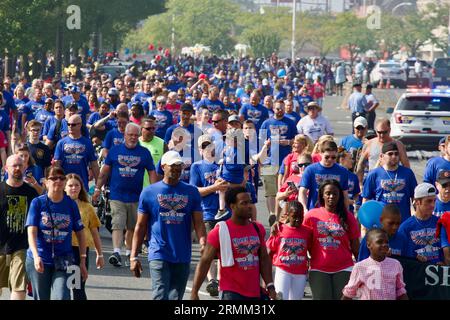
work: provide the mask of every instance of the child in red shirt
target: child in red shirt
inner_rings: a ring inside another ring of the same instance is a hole
[[[321,108],[323,107],[323,100],[325,93],[325,87],[323,83],[321,83],[321,77],[319,76],[318,75],[313,85],[313,99],[318,103]]]
[[[278,230],[275,230],[276,233],[271,235],[267,241],[266,245],[275,267],[275,277],[274,281],[275,289],[280,292],[285,300],[302,300],[307,279],[308,265],[307,251],[312,243],[312,234],[311,230],[302,225],[303,219],[303,208],[300,202],[293,201],[286,204],[284,213],[288,216],[286,224],[280,224]]]

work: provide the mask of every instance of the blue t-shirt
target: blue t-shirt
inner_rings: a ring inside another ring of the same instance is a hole
[[[298,123],[298,122],[301,118],[299,114],[296,112],[294,111],[290,113],[285,113],[285,117],[286,117],[291,120],[296,124]]]
[[[195,186],[199,188],[208,187],[214,184],[217,178],[217,173],[219,169],[219,164],[209,162],[205,160],[201,160],[192,164],[190,171],[190,177],[189,184]],[[219,197],[218,193],[214,192],[202,197],[203,221],[213,221],[215,216],[219,209]]]
[[[92,125],[96,124],[95,123],[103,118],[98,112],[93,112],[95,113],[90,114],[87,124]],[[105,130],[108,131],[112,129],[117,128],[117,123],[115,119],[109,119],[105,124]],[[107,116],[106,114],[105,117]]]
[[[72,231],[78,232],[84,228],[76,202],[66,195],[61,202],[57,203],[52,202],[45,194],[32,200],[28,214],[26,223],[26,227],[33,226],[38,227],[37,240],[37,246],[38,254],[41,258],[44,264],[49,265],[53,265],[52,250],[52,241],[54,244],[55,256],[72,255]],[[33,258],[32,250],[28,248],[27,256]],[[52,219],[55,224],[54,233],[54,238],[52,234]]]
[[[84,96],[80,96],[80,99],[76,102],[78,105],[78,114],[81,116],[83,125],[86,125],[87,120],[87,116],[90,112],[90,108],[89,104],[87,100]],[[73,97],[72,96],[68,96],[64,99],[63,100],[66,107],[68,105],[75,101]]]
[[[151,116],[155,117],[156,128],[155,135],[161,138],[162,139],[164,139],[167,131],[169,127],[171,127],[173,123],[173,117],[171,112],[167,110],[162,111],[156,110],[154,110],[150,112]]]
[[[39,110],[43,108],[44,104],[42,101],[43,100],[35,101],[31,100],[24,106],[23,111],[26,115],[26,121],[30,121],[30,120],[34,119],[35,115]]]
[[[88,181],[88,167],[90,162],[98,160],[97,159],[91,140],[83,136],[77,139],[73,139],[69,136],[67,136],[61,140],[56,144],[54,159],[61,161],[61,164],[66,174],[71,173],[75,173],[79,175],[84,183],[86,190],[89,190]]]
[[[297,99],[298,103],[299,101],[300,109],[300,113],[307,114],[306,107],[308,103],[314,101],[312,97],[308,95],[304,96],[298,96]]]
[[[201,197],[197,188],[181,181],[176,186],[172,186],[160,181],[145,188],[140,196],[138,210],[139,214],[148,214],[148,233],[150,240],[148,252],[148,261],[161,260],[173,263],[191,263],[191,251],[192,247],[191,230],[192,214],[195,212],[201,212]]]
[[[133,96],[131,100],[131,102],[139,102],[143,105],[148,99],[152,97],[152,95],[151,93],[139,92]]]
[[[424,173],[423,180],[423,181],[434,185],[440,172],[443,171],[450,171],[450,161],[447,161],[445,158],[441,157],[435,157],[428,160]]]
[[[120,144],[111,148],[105,161],[105,164],[111,167],[110,192],[110,199],[128,203],[139,202],[139,196],[142,190],[144,174],[146,170],[151,171],[155,170],[153,159],[148,149],[138,145],[133,149],[127,148],[125,144]]]
[[[426,257],[428,263],[436,263],[442,261],[443,257],[440,240],[436,236],[436,227],[438,219],[437,217],[432,215],[430,218],[424,221],[419,219],[415,216],[410,217],[400,225],[399,231],[406,239],[406,253],[404,254],[406,257],[415,258],[419,255]]]
[[[281,146],[278,141],[287,139],[292,140],[297,133],[296,123],[286,117],[281,118],[283,119],[278,120],[274,118],[270,118],[264,121],[262,125],[259,133],[261,138],[264,139],[264,134],[260,134],[265,131],[267,135],[265,139],[270,138],[272,142],[270,148],[269,157],[265,160],[264,164],[268,164],[276,166],[281,166],[282,162],[287,155],[291,152],[291,145]],[[260,141],[260,144],[263,145],[265,141]]]
[[[340,145],[344,147],[348,152],[353,152],[353,151],[363,147],[364,144],[363,141],[357,138],[353,135],[350,135],[343,138],[342,139]]]
[[[348,187],[348,193],[349,199],[352,199],[353,201],[354,196],[360,193],[361,192],[360,187],[358,176],[354,173],[349,170],[348,171],[349,176]],[[354,210],[354,206],[352,204],[349,208],[349,209],[353,214]]]
[[[210,113],[212,113],[217,110],[221,110],[225,109],[225,107],[222,101],[218,100],[213,101],[208,98],[204,98],[206,99],[202,99],[196,106],[197,110],[203,106],[206,106],[208,109]]]
[[[411,200],[414,195],[414,190],[418,183],[412,170],[403,166],[399,166],[397,170],[387,172],[382,166],[370,171],[364,181],[363,190],[361,196],[369,200],[375,200],[380,201],[386,204],[393,203],[399,207],[403,222],[411,216],[410,205],[411,207]]]
[[[2,92],[4,101],[6,102],[5,105],[1,106],[0,109],[4,111],[9,115],[11,110],[16,110],[17,108],[15,101],[13,97],[13,94],[5,90]]]
[[[21,131],[22,127],[22,114],[23,114],[25,109],[25,105],[30,101],[27,97],[22,98],[24,99],[15,99],[15,103],[17,108],[18,117],[17,122],[18,127]]]
[[[248,103],[243,105],[239,113],[239,115],[243,115],[245,120],[251,120],[255,125],[257,132],[265,120],[269,118],[268,109],[263,106],[259,103],[256,107]]]
[[[226,181],[235,184],[239,184],[243,182],[244,176],[244,169],[246,165],[245,162],[245,153],[240,151],[237,147],[231,146],[226,146],[224,149],[223,165],[221,167],[220,177]]]
[[[398,231],[393,237],[389,238],[389,242],[388,243],[391,254],[397,256],[401,256],[406,254],[406,239],[402,233],[401,235]],[[370,256],[370,252],[367,246],[367,240],[365,235],[364,237],[361,241],[360,248],[357,261],[361,261],[369,257]]]
[[[9,116],[4,112],[6,111],[0,110],[0,130],[4,132],[6,131],[10,131],[10,121]]]
[[[66,137],[69,133],[67,121],[66,119],[62,119],[59,135],[57,134],[56,129],[56,118],[54,122],[51,126],[47,133],[47,139],[48,139],[56,143],[57,142],[61,139]],[[88,131],[86,126],[82,126],[81,128],[81,132],[83,137],[89,138],[89,131]]]
[[[332,167],[328,168],[324,167],[319,163],[315,163],[307,167],[303,173],[300,185],[300,187],[303,187],[309,190],[308,199],[308,211],[316,207],[316,203],[318,200],[318,191],[320,186],[323,181],[331,179],[337,180],[340,184],[343,190],[344,191],[348,190],[348,183],[349,179],[348,174],[348,170],[338,164],[334,164]]]
[[[102,147],[109,150],[114,146],[117,146],[124,143],[124,134],[122,133],[117,129],[113,129],[107,133],[105,139],[102,144]]]
[[[36,112],[35,116],[35,120],[39,121],[42,124],[44,124],[46,121],[47,120],[54,117],[54,112],[52,112],[48,111],[43,108],[42,108]]]
[[[440,217],[442,216],[444,212],[450,211],[450,201],[446,202],[441,201],[437,196],[436,200],[435,207],[433,211],[433,215]]]
[[[448,240],[447,232],[445,228],[446,227],[441,226],[440,240],[441,242],[441,248],[449,247],[450,245],[450,244]]]

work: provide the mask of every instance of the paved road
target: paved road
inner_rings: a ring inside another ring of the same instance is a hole
[[[132,277],[130,272],[126,267],[116,268],[107,263],[104,269],[98,270],[91,268],[89,278],[87,284],[87,290],[88,298],[92,300],[146,300],[151,299],[151,282],[148,265],[144,257],[142,257],[144,270],[142,278],[138,279]],[[335,131],[335,135],[339,139],[351,133],[351,116],[349,111],[343,110],[342,106],[345,102],[346,97],[339,97],[334,96],[325,98],[324,113],[330,120]],[[379,97],[382,102],[382,107],[378,113],[378,116],[386,116],[384,111],[386,106],[393,106],[400,95],[402,90],[375,90],[375,94]],[[257,207],[258,213],[258,219],[265,225],[268,231],[268,213],[265,204],[263,190],[260,189]],[[199,254],[198,245],[194,244],[190,276],[188,284],[188,288],[184,298],[189,299],[190,290],[192,283],[195,268],[199,260]],[[104,248],[104,253],[106,260],[112,252],[111,236],[106,230],[102,228],[101,235]],[[412,160],[412,168],[416,174],[417,180],[421,182],[426,161],[426,159],[420,160]],[[200,291],[200,299],[216,299],[210,297],[205,291],[205,283]],[[306,290],[306,300],[311,298],[309,287]],[[0,300],[6,299],[9,294],[4,294]],[[91,252],[91,266],[95,258]]]

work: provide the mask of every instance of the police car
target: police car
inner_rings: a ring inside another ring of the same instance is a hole
[[[450,134],[450,89],[428,89],[408,89],[400,98],[394,108],[389,108],[387,112],[392,113],[391,122],[391,136],[396,139],[402,141],[409,150],[425,150],[436,151],[439,140],[443,137]]]

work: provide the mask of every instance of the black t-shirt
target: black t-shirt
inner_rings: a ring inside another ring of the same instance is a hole
[[[42,170],[45,174],[45,169],[51,165],[51,160],[52,154],[48,146],[41,142],[37,144],[32,144],[29,142],[26,144],[30,147],[30,151],[37,165],[42,168]]]
[[[29,208],[32,200],[39,195],[34,188],[25,183],[19,188],[9,186],[6,182],[0,182],[0,254],[11,254],[16,251],[28,248],[27,231],[25,226]]]

